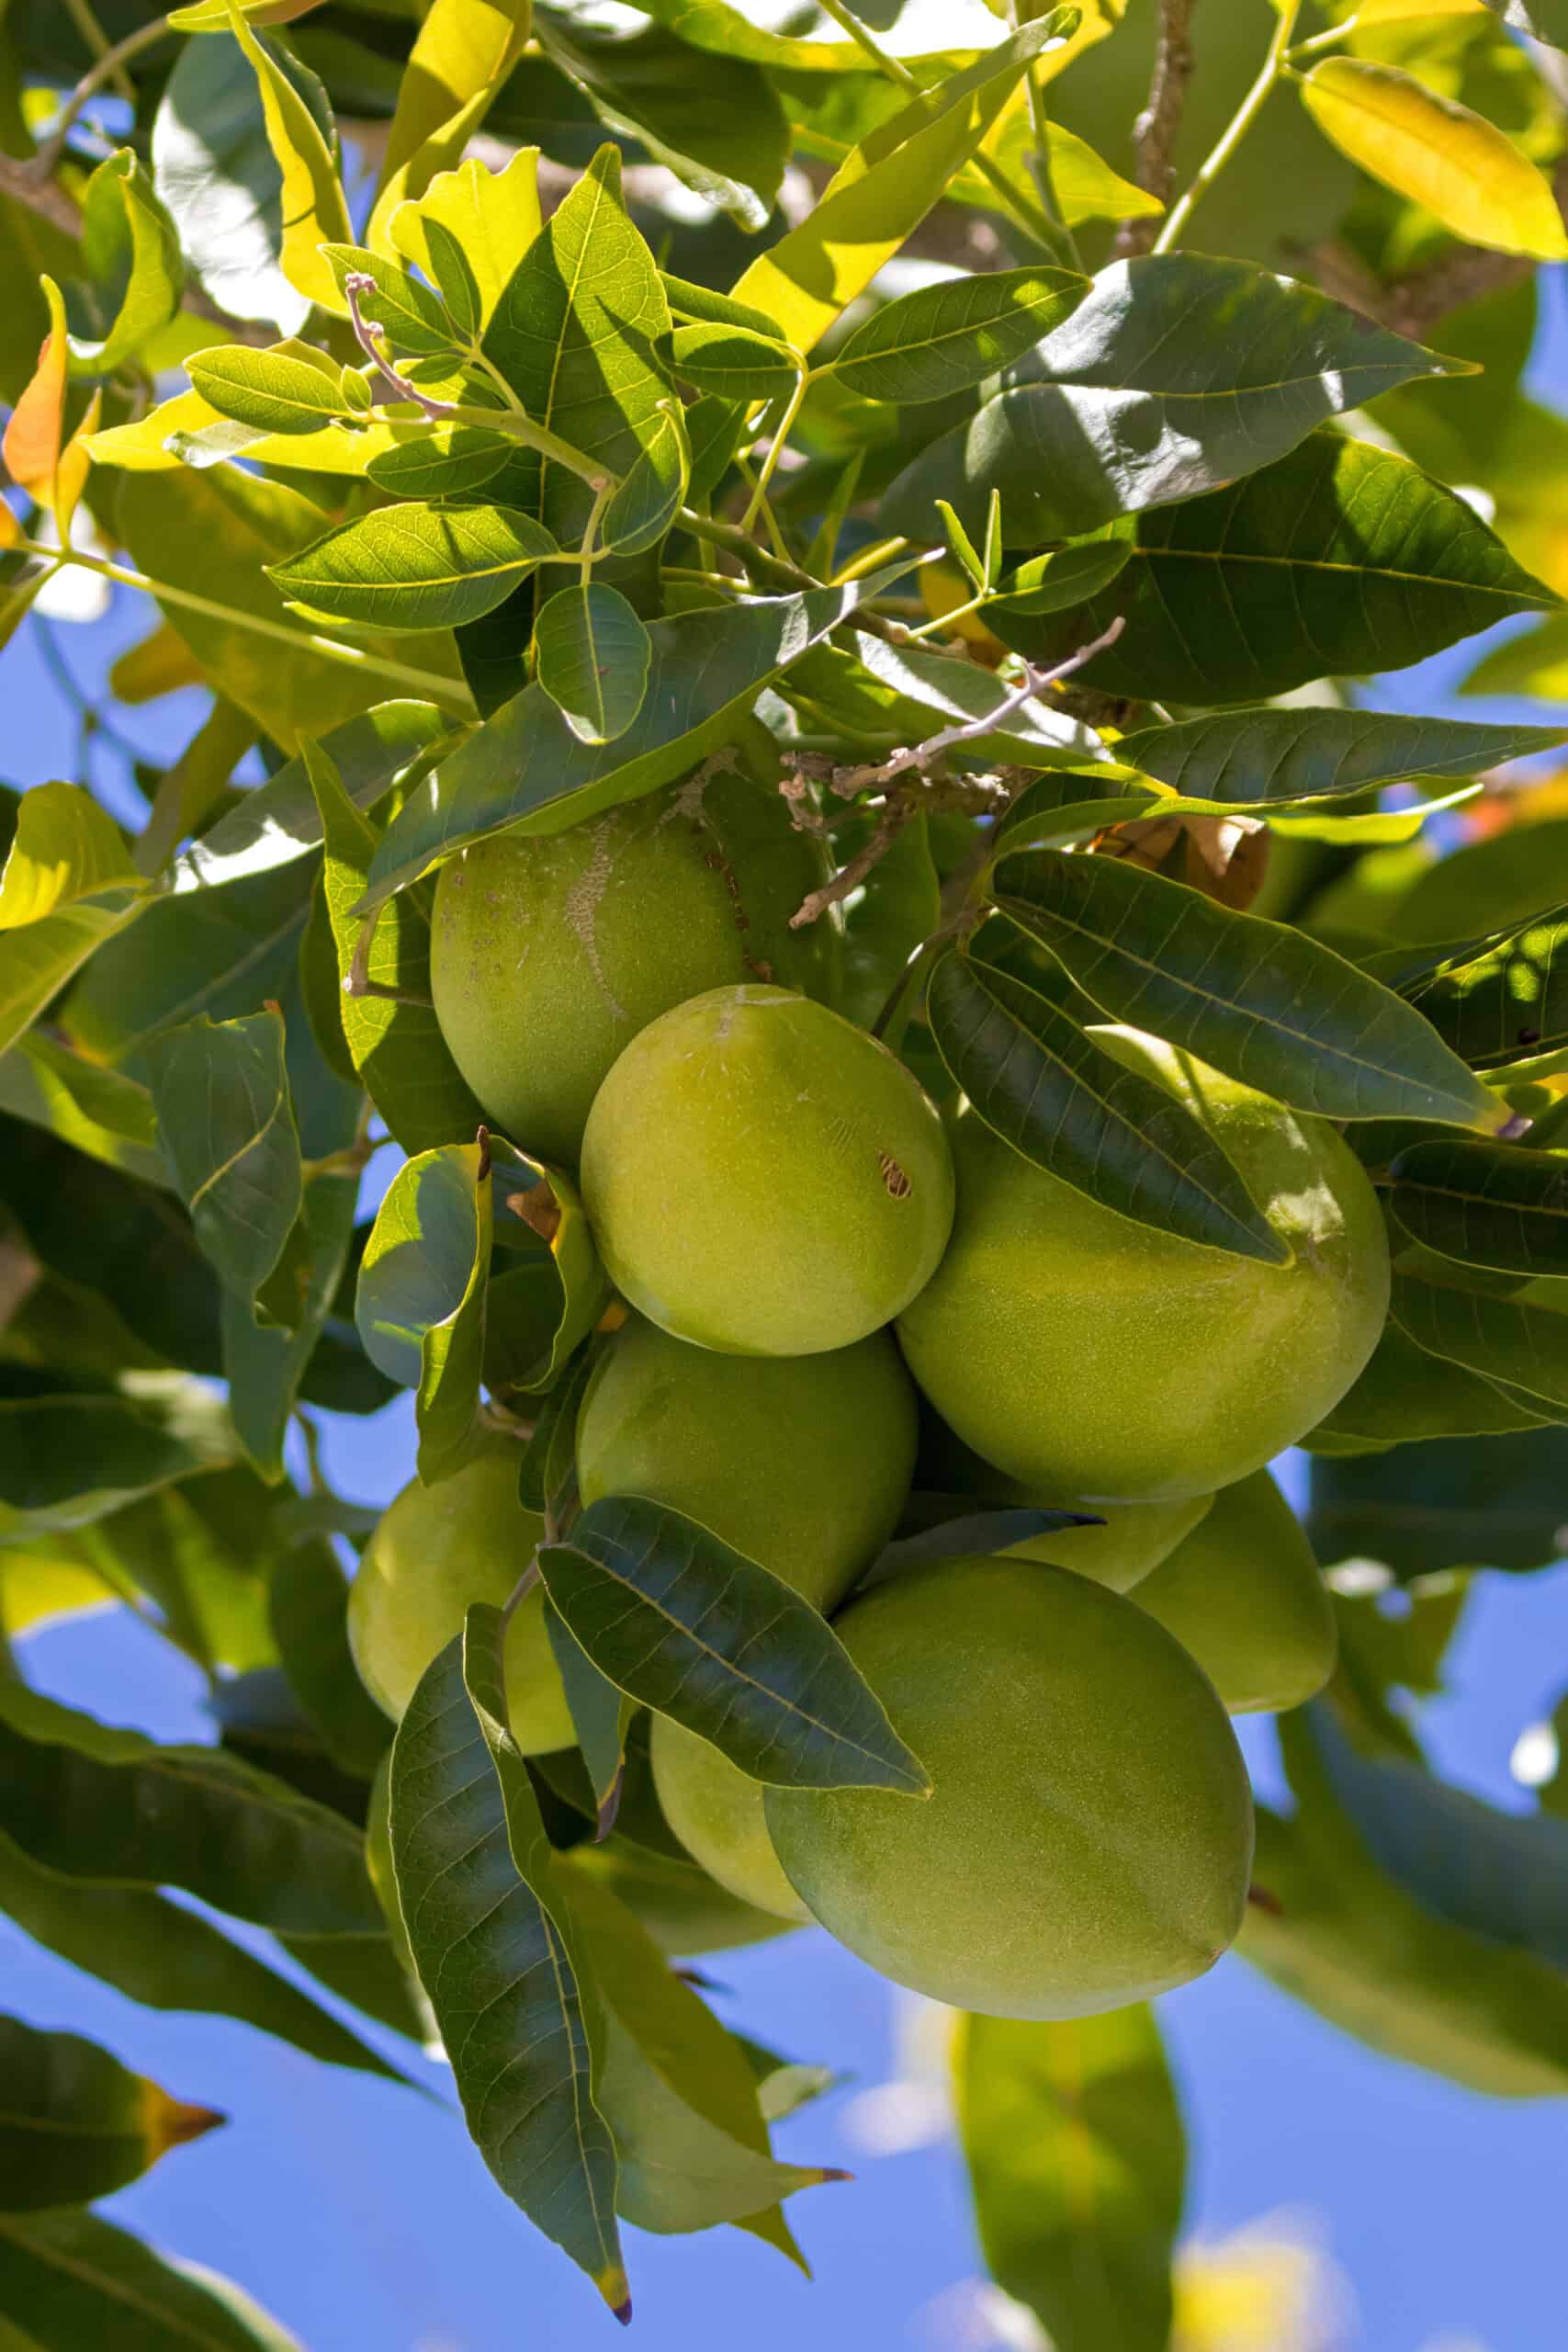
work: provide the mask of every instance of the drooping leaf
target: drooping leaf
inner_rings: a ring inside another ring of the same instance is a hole
[[[1171,2262],[1183,2204],[1186,2146],[1179,2109],[1151,2009],[1139,2005],[1100,2017],[1042,2024],[969,2015],[959,2022],[953,2053],[959,2124],[987,2267],[1001,2290],[1033,2313],[1062,2346],[1116,2346],[1129,2352],[1165,2352],[1172,2324]]]
[[[994,878],[996,902],[1062,962],[1076,981],[1112,1019],[1146,1029],[1293,1107],[1337,1118],[1412,1117],[1486,1128],[1503,1124],[1495,1101],[1410,1007],[1331,951],[1298,931],[1237,911],[1123,860],[1046,853],[1002,857]]]
[[[17,1684],[0,1686],[1,1828],[29,1859],[63,1876],[149,1887],[176,1887],[237,1917],[287,1934],[354,1935],[378,1931],[379,1917],[365,1871],[361,1836],[347,1820],[217,1748],[158,1745],[136,1732],[114,1728]]]
[[[448,507],[403,503],[338,526],[283,562],[265,568],[280,593],[294,606],[400,631],[456,628],[492,610],[546,558],[558,553],[554,537],[527,514],[504,506]]]
[[[205,1016],[164,1032],[149,1047],[149,1079],[164,1150],[178,1190],[191,1214],[198,1242],[228,1286],[249,1302],[276,1265],[304,1200],[303,1172],[286,1070],[284,1023],[276,1009],[217,1024]]]
[[[882,1787],[919,1796],[929,1787],[922,1770],[900,1739],[823,1618],[773,1576],[682,1514],[638,1498],[609,1496],[584,1510],[563,1543],[543,1547],[539,1566],[551,1600],[595,1666],[631,1697],[662,1711],[714,1744],[751,1777],[788,1787]]]
[[[536,674],[539,684],[562,712],[572,733],[583,743],[600,745],[620,739],[636,718],[645,697],[651,650],[649,634],[627,599],[606,582],[593,581],[554,592],[541,606],[535,624]]]
[[[487,325],[499,299],[542,226],[536,186],[538,150],[524,147],[498,172],[473,158],[434,176],[416,201],[408,201],[391,213],[387,224],[389,243],[438,284],[442,276],[429,237],[430,223],[439,223],[462,254],[479,297],[479,330]]]
[[[83,1528],[146,1494],[231,1456],[234,1448],[220,1408],[193,1382],[147,1379],[136,1396],[66,1393],[0,1400],[0,1531],[12,1541],[40,1531]]]
[[[0,1110],[46,1129],[76,1149],[153,1185],[167,1186],[170,1178],[156,1139],[156,1124],[149,1091],[133,1080],[93,1064],[36,1029],[0,1057]]]
[[[356,1323],[367,1351],[382,1371],[416,1390],[420,1476],[428,1483],[448,1474],[466,1458],[477,1431],[484,1345],[485,1289],[491,1243],[492,1221],[489,1144],[477,1142],[429,1150],[404,1163],[384,1197],[361,1262],[355,1306]]]
[[[18,2330],[17,2352],[72,2352],[87,2344],[113,2345],[116,2352],[166,2352],[174,2345],[197,2346],[204,2352],[302,2352],[302,2347],[243,2294],[213,2273],[168,2264],[140,2240],[86,2211],[66,2208],[37,2215],[0,2217],[0,2307]]]
[[[647,692],[637,718],[613,747],[582,745],[542,688],[533,684],[504,706],[443,766],[435,781],[391,824],[373,865],[371,887],[355,912],[363,915],[468,842],[539,812],[538,830],[557,831],[670,781],[724,742],[761,690],[869,594],[879,594],[900,566],[840,587],[675,616],[649,626],[652,652]]]
[[[928,991],[928,1018],[942,1061],[978,1114],[1021,1155],[1120,1213],[1209,1246],[1274,1263],[1286,1262],[1288,1250],[1252,1201],[1240,1177],[1201,1125],[1159,1083],[1119,1064],[1058,1008],[1009,975],[949,951],[932,970]]]
[[[1518,146],[1486,119],[1398,69],[1359,58],[1333,57],[1318,61],[1301,82],[1303,99],[1325,134],[1366,172],[1431,212],[1464,242],[1545,261],[1568,259],[1568,242],[1550,183]]]
[[[171,2148],[202,2134],[225,2120],[216,2111],[173,2098],[155,2083],[131,2073],[104,2048],[73,2034],[38,2031],[13,2017],[0,2015],[0,2061],[6,2086],[5,2112],[0,2120],[0,2212],[6,2214],[92,2202],[137,2178]]]
[[[882,508],[885,526],[917,536],[930,532],[936,499],[947,498],[970,529],[982,528],[991,491],[1000,491],[1008,541],[1035,547],[1043,539],[1090,531],[1117,517],[1213,492],[1281,458],[1328,416],[1419,376],[1466,370],[1372,324],[1310,286],[1240,263],[1180,253],[1111,264],[1027,364],[1028,380],[1001,392],[920,454],[890,490]]]
[[[957,277],[917,290],[874,311],[835,353],[828,368],[850,390],[869,399],[908,403],[939,400],[966,389],[1010,365],[1052,331],[1089,292],[1088,281],[1065,270],[1037,267]]]
[[[1402,1149],[1391,1166],[1388,1205],[1405,1231],[1427,1247],[1462,1262],[1541,1277],[1568,1273],[1568,1168],[1553,1155],[1514,1147],[1434,1139]]]
[[[257,80],[266,136],[280,176],[282,234],[278,259],[285,277],[300,296],[341,315],[345,307],[330,266],[320,250],[323,243],[352,243],[352,231],[333,144],[276,52],[260,38],[230,0],[230,26]]]
[[[100,899],[105,915],[125,909],[127,890],[138,894],[141,886],[120,832],[104,808],[83,786],[53,781],[23,793],[17,808],[16,828],[0,876],[0,930],[13,930],[34,923],[84,898]]]
[[[85,332],[71,335],[71,356],[76,372],[109,375],[138,354],[146,343],[176,314],[184,289],[185,273],[177,230],[132,150],[124,147],[107,158],[92,174],[83,198],[82,254],[87,284],[80,307]]]
[[[65,411],[69,351],[64,306],[58,286],[47,276],[41,281],[51,322],[35,370],[16,397],[0,447],[10,478],[52,514],[62,544],[69,543],[71,521],[85,488],[91,461],[89,447],[98,419],[98,396],[74,434],[65,433]],[[11,628],[26,609],[26,584],[20,604],[12,603]]]
[[[1080,674],[1108,691],[1207,706],[1282,694],[1325,674],[1400,668],[1512,614],[1553,608],[1557,596],[1522,570],[1472,508],[1396,454],[1325,431],[1234,487],[1139,518],[1131,559],[1108,589],[1057,621],[1032,624],[999,612],[997,633],[1033,662],[1050,662],[1093,640],[1118,616],[1127,624],[1122,639]]]
[[[585,2270],[621,2317],[629,2302],[614,2217],[616,2165],[614,2143],[595,2102],[594,2030],[572,1951],[576,1940],[530,1782],[507,1729],[499,1612],[477,1604],[459,1635],[428,1667],[400,1723],[391,1753],[390,1837],[400,1906],[415,1963],[442,2033],[475,2141],[503,2190]]]
[[[410,52],[385,150],[367,240],[378,249],[388,242],[389,223],[401,203],[421,196],[436,174],[457,164],[530,35],[530,0],[433,0]]]
[[[533,1159],[504,1139],[492,1137],[492,1180],[496,1242],[502,1248],[532,1245],[523,1268],[532,1265],[538,1243],[545,1243],[555,1279],[552,1306],[539,1351],[530,1360],[513,1345],[507,1350],[513,1385],[540,1392],[553,1389],[568,1361],[596,1325],[610,1297],[609,1283],[589,1227],[580,1192],[570,1176]],[[493,1315],[504,1324],[504,1273],[493,1281],[487,1297],[487,1343]],[[504,1327],[495,1335],[505,1340]]]
[[[1549,751],[1563,739],[1553,729],[1410,717],[1376,709],[1257,708],[1220,712],[1170,725],[1140,729],[1120,739],[1115,749],[1118,759],[1184,796],[1246,808],[1344,797],[1404,778],[1458,778],[1474,775],[1506,761]]]

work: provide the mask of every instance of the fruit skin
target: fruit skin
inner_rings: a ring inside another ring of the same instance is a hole
[[[823,846],[795,829],[780,796],[728,771],[705,778],[698,775],[547,837],[505,833],[476,842],[440,869],[432,920],[431,981],[439,1026],[462,1074],[496,1123],[515,1142],[550,1162],[575,1165],[593,1094],[619,1052],[649,1020],[696,993],[727,981],[770,979],[829,997],[836,985],[838,935],[827,922],[791,933],[787,919],[825,876]]]
[[[834,1628],[934,1783],[928,1802],[872,1790],[767,1790],[766,1822],[784,1870],[817,1917],[862,1959],[908,1988],[968,2010],[1029,2019],[1082,2017],[1145,1998],[1203,1973],[1236,1935],[1246,1902],[1254,1838],[1249,1787],[1234,1733],[1210,1683],[1184,1651],[1131,1601],[1066,1570],[987,1557],[934,1564],[878,1586],[842,1612]]]
[[[663,1329],[696,1345],[736,1355],[802,1355],[850,1345],[890,1320],[928,1282],[946,1243],[953,1216],[953,1169],[940,1118],[916,1080],[881,1044],[824,1006],[779,988],[748,985],[713,989],[660,1016],[627,1046],[598,1091],[584,1136],[581,1179],[590,1222],[612,1280],[635,1306]]]
[[[1106,1029],[1094,1034],[1122,1059],[1165,1082],[1220,1143],[1295,1259],[1283,1268],[1204,1247],[1124,1217],[1023,1159],[968,1110],[951,1124],[959,1199],[953,1240],[937,1275],[898,1322],[907,1362],[932,1404],[971,1446],[1038,1492],[1119,1501],[1170,1500],[1220,1489],[1262,1466],[1328,1413],[1368,1362],[1383,1325],[1390,1284],[1383,1222],[1367,1176],[1330,1125],[1287,1110],[1137,1032]]]
[[[640,1494],[682,1511],[766,1567],[825,1612],[837,1605],[893,1531],[908,1488],[919,1425],[915,1392],[890,1334],[877,1331],[850,1348],[798,1358],[731,1359],[694,1348],[637,1317],[618,1333],[590,1381],[578,1424],[578,1484],[585,1505],[613,1492]],[[718,1883],[746,1903],[799,1923],[809,1917],[773,1856],[762,1815],[762,1787],[705,1740],[657,1715],[650,1734],[653,1768],[662,1810],[679,1839]]]
[[[1305,1535],[1269,1473],[1264,1469],[1217,1495],[1209,1515],[1137,1589],[1136,1604],[1164,1625],[1202,1667],[1231,1713],[1292,1708],[1316,1694],[1334,1672],[1338,1631],[1331,1601]]]
[[[429,1661],[461,1630],[468,1604],[479,1600],[503,1605],[543,1535],[542,1521],[523,1509],[517,1495],[518,1447],[501,1438],[452,1476],[428,1488],[412,1480],[392,1501],[367,1544],[349,1591],[347,1632],[356,1670],[371,1695],[393,1719],[400,1719]],[[542,1590],[536,1588],[516,1611],[506,1634],[506,1682],[512,1729],[521,1752],[533,1755],[574,1744],[575,1733],[545,1625]]]
[[[847,1348],[803,1357],[733,1360],[693,1346],[636,1317],[616,1335],[590,1380],[577,1427],[579,1487],[585,1506],[612,1492],[639,1495],[679,1510],[776,1575],[823,1611],[831,1611],[891,1534],[904,1502],[916,1456],[916,1394],[889,1332],[878,1331]]]

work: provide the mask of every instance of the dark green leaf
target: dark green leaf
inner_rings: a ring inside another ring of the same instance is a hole
[[[532,1433],[519,1454],[519,1498],[525,1510],[555,1513],[575,1485],[575,1442],[579,1410],[592,1365],[594,1350],[585,1345],[545,1397],[536,1416]]]
[[[491,1246],[492,1218],[489,1143],[444,1146],[404,1163],[382,1201],[360,1268],[355,1317],[366,1351],[384,1373],[416,1389],[420,1475],[428,1484],[461,1465],[479,1429],[479,1386],[484,1351],[485,1288]]]
[[[671,336],[671,362],[675,374],[702,392],[729,400],[765,400],[790,393],[801,372],[801,361],[786,344],[726,322],[679,325]]]
[[[283,1447],[290,1419],[344,1275],[352,1239],[357,1183],[354,1176],[318,1174],[308,1185],[299,1230],[299,1254],[290,1262],[299,1283],[296,1324],[291,1331],[257,1325],[243,1301],[227,1292],[222,1300],[222,1351],[234,1426],[257,1473],[273,1484],[283,1476]]]
[[[1384,1562],[1402,1580],[1450,1568],[1482,1566],[1526,1572],[1553,1564],[1564,1552],[1563,1495],[1568,1489],[1568,1432],[1551,1430],[1458,1442],[1450,1439],[1387,1454],[1313,1462],[1308,1533],[1325,1565],[1354,1557]]]
[[[629,2301],[614,2218],[616,2164],[614,2144],[595,2101],[596,2068],[572,1947],[576,1940],[526,1771],[507,1731],[499,1611],[476,1604],[465,1630],[429,1666],[400,1724],[391,1754],[390,1836],[400,1905],[418,1973],[434,2008],[475,2141],[503,2190],[586,2271],[619,2316]]]
[[[1166,2352],[1172,2323],[1171,2262],[1184,2202],[1185,2142],[1179,2108],[1151,2009],[1138,2005],[1100,2017],[1042,2024],[969,2015],[959,2025],[953,2057],[959,2125],[974,2197],[977,2229],[989,2272],[1004,2291],[1032,2312],[1062,2347],[1116,2347],[1116,2352]]]
[[[379,1917],[365,1870],[361,1835],[345,1819],[218,1749],[189,1746],[161,1747],[133,1731],[113,1728],[17,1684],[0,1685],[0,1826],[30,1860],[63,1875],[135,1886],[177,1887],[240,1917],[283,1933],[356,1935],[379,1931]]]
[[[248,1304],[276,1264],[302,1207],[303,1182],[299,1145],[287,1081],[284,1022],[276,1009],[216,1024],[204,1015],[158,1035],[148,1051],[149,1077],[165,1155],[192,1219],[197,1241],[229,1288]]]
[[[310,611],[402,630],[457,628],[494,609],[543,559],[558,551],[554,537],[528,514],[506,506],[443,507],[407,503],[345,523],[283,563],[265,567],[288,601]]]
[[[1191,499],[1273,463],[1329,416],[1418,376],[1468,371],[1376,326],[1311,287],[1241,263],[1188,252],[1111,263],[1026,366],[1027,381],[1004,390],[922,453],[892,487],[883,506],[883,526],[918,537],[931,531],[935,499],[948,499],[970,529],[982,527],[990,492],[1001,491],[1008,542],[1021,546],[1090,531],[1120,515]]]
[[[1185,796],[1247,808],[1348,796],[1410,777],[1453,779],[1472,776],[1504,762],[1552,749],[1564,739],[1561,730],[1411,717],[1374,709],[1238,709],[1133,732],[1117,742],[1117,759]]]
[[[536,675],[580,741],[598,746],[619,739],[637,717],[646,691],[651,648],[648,630],[626,598],[605,582],[592,581],[555,592],[541,606],[535,624]]]
[[[157,2084],[131,2073],[101,2046],[72,2034],[38,2031],[14,2018],[0,2015],[0,2064],[6,2086],[4,2113],[0,2117],[0,2213],[93,2202],[138,2178],[171,2147],[198,2136],[225,2120],[220,2114],[171,2098]]]
[[[691,453],[682,405],[677,400],[662,401],[658,420],[646,435],[640,452],[605,509],[599,528],[604,549],[623,559],[641,553],[659,543],[671,528],[686,493],[691,468]]]
[[[1123,1215],[1206,1245],[1277,1264],[1288,1262],[1290,1252],[1257,1207],[1235,1168],[1196,1119],[1156,1081],[1122,1066],[1046,999],[1010,977],[950,951],[938,962],[929,983],[928,1019],[944,1064],[980,1117],[1025,1158]]]
[[[1568,1273],[1568,1168],[1554,1156],[1517,1147],[1433,1139],[1403,1150],[1392,1164],[1388,1204],[1405,1230],[1430,1249],[1459,1261],[1523,1274],[1546,1275]]]
[[[170,2266],[139,2240],[89,2212],[68,2208],[34,2216],[0,2218],[0,2308],[20,2334],[17,2352],[79,2352],[85,2346],[113,2346],[117,2352],[301,2352],[301,2348],[246,2297],[213,2274]]]
[[[591,1788],[599,1838],[608,1835],[615,1825],[625,1772],[625,1734],[633,1707],[615,1686],[602,1675],[577,1643],[552,1605],[546,1603],[545,1615],[550,1647],[566,1692],[573,1727]]]
[[[261,434],[309,435],[345,413],[336,371],[318,367],[283,352],[256,351],[233,344],[193,355],[186,365],[195,389],[221,414],[253,427]]]
[[[1526,924],[1428,959],[1425,968],[1394,983],[1464,1061],[1480,1069],[1495,1069],[1551,1053],[1568,1041],[1568,956],[1559,957],[1568,935],[1568,907],[1551,907]]]
[[[1409,1338],[1429,1351],[1568,1412],[1568,1314],[1551,1305],[1532,1306],[1520,1299],[1499,1297],[1395,1273],[1391,1315]]]
[[[1087,279],[1065,270],[1033,267],[944,279],[884,305],[853,332],[828,366],[849,390],[868,399],[909,404],[938,400],[969,388],[1019,359],[1091,293]]]
[[[1349,1390],[1304,1442],[1314,1452],[1325,1440],[1349,1439],[1366,1445],[1389,1445],[1442,1437],[1490,1435],[1543,1427],[1551,1419],[1551,1408],[1540,1399],[1426,1351],[1392,1318],[1385,1326],[1372,1356]]]
[[[1554,608],[1556,594],[1523,571],[1471,506],[1396,454],[1321,431],[1283,458],[1230,488],[1138,520],[1131,560],[1109,588],[1059,621],[1035,625],[998,613],[997,632],[1032,661],[1049,663],[1094,640],[1117,616],[1126,620],[1123,637],[1080,674],[1105,691],[1205,706],[1278,695],[1325,674],[1401,668],[1514,614]]]
[[[0,1110],[39,1127],[108,1167],[163,1189],[170,1184],[167,1168],[157,1142],[156,1121],[149,1091],[135,1081],[74,1054],[41,1030],[32,1030],[0,1059]]]
[[[775,1577],[683,1515],[637,1497],[607,1497],[581,1513],[566,1543],[543,1548],[539,1563],[550,1599],[594,1664],[624,1690],[711,1741],[739,1767],[761,1781],[795,1787],[868,1786],[923,1795],[930,1783],[820,1614]]]
[[[389,1742],[387,1717],[365,1690],[354,1668],[346,1633],[347,1584],[329,1542],[318,1536],[284,1549],[273,1566],[269,1589],[269,1617],[277,1651],[291,1687],[329,1755],[347,1772],[368,1778]]]
[[[222,1460],[233,1448],[221,1414],[197,1383],[148,1381],[139,1397],[65,1394],[0,1401],[0,1525],[11,1541],[40,1530],[74,1530],[106,1517],[137,1498]]]
[[[1327,948],[1290,928],[1229,910],[1200,893],[1122,860],[1046,852],[1003,857],[995,872],[996,902],[1062,962],[1077,984],[1113,1018],[1151,1031],[1244,1082],[1303,1110],[1341,1118],[1408,1117],[1488,1127],[1502,1124],[1500,1106],[1411,1008]]]

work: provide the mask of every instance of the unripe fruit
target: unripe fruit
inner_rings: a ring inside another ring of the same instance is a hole
[[[519,1447],[501,1438],[452,1476],[428,1487],[413,1480],[395,1498],[369,1541],[350,1589],[347,1614],[350,1645],[357,1672],[372,1697],[393,1719],[400,1719],[427,1665],[461,1629],[470,1602],[505,1603],[543,1536],[542,1521],[521,1507],[517,1490]],[[576,1736],[544,1622],[542,1589],[536,1588],[518,1607],[508,1627],[505,1654],[507,1695],[513,1733],[521,1752],[534,1755],[573,1744]]]
[[[794,828],[782,798],[743,776],[727,773],[645,796],[553,835],[491,835],[474,843],[440,869],[430,940],[432,991],[442,1033],[463,1075],[496,1124],[516,1143],[551,1162],[575,1164],[592,1096],[619,1052],[650,1019],[698,992],[728,981],[772,980],[825,996],[833,992],[838,934],[825,922],[792,933],[787,920],[825,875],[822,845]]]
[[[1290,1111],[1135,1032],[1097,1032],[1124,1059],[1164,1082],[1224,1148],[1294,1259],[1283,1267],[1202,1246],[1125,1217],[1022,1159],[968,1110],[952,1124],[959,1201],[953,1240],[938,1273],[899,1322],[906,1360],[933,1405],[970,1445],[1039,1493],[1123,1501],[1168,1500],[1214,1491],[1260,1467],[1321,1420],[1359,1375],[1382,1330],[1390,1284],[1385,1227],[1367,1176],[1330,1125]]]
[[[1130,1601],[1067,1571],[992,1558],[944,1562],[888,1580],[850,1605],[834,1628],[934,1784],[927,1802],[874,1790],[767,1790],[767,1826],[788,1877],[818,1919],[851,1950],[897,1983],[962,2008],[1026,2019],[1082,2017],[1145,1998],[1201,1974],[1235,1938],[1244,1912],[1252,1851],[1251,1793],[1235,1736],[1211,1685],[1180,1646]]]
[[[952,1225],[953,1176],[939,1116],[915,1080],[882,1045],[828,1008],[778,988],[744,986],[713,989],[654,1021],[623,1052],[596,1096],[584,1138],[581,1176],[589,1218],[608,1271],[626,1296],[660,1328],[700,1346],[737,1355],[799,1355],[851,1345],[887,1321],[919,1294],[937,1265]]]
[[[776,1575],[825,1612],[836,1605],[891,1534],[907,1494],[918,1437],[916,1395],[889,1333],[876,1332],[852,1347],[806,1357],[734,1359],[693,1347],[638,1318],[617,1335],[589,1384],[578,1427],[578,1481],[585,1505],[615,1491],[644,1496],[686,1513]],[[719,1883],[745,1902],[795,1921],[808,1917],[773,1854],[763,1818],[761,1785],[730,1763],[719,1749],[661,1716],[654,1717],[650,1747],[660,1801],[675,1836]]]
[[[1321,1690],[1334,1669],[1338,1639],[1332,1604],[1304,1533],[1269,1472],[1260,1471],[1218,1495],[1208,1516],[1136,1590],[1135,1603],[1166,1627],[1204,1668],[1230,1713],[1287,1709],[1303,1703]]]

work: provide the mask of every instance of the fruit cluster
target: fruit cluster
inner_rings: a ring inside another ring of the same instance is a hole
[[[1144,1998],[1206,1970],[1238,1929],[1253,1857],[1249,1786],[1227,1713],[1295,1705],[1323,1685],[1334,1663],[1334,1620],[1311,1553],[1265,1465],[1327,1413],[1362,1369],[1382,1328],[1390,1282],[1383,1225],[1368,1179],[1337,1135],[1131,1029],[1098,1033],[1115,1056],[1165,1085],[1225,1153],[1285,1249],[1280,1264],[1221,1252],[1128,1219],[1022,1158],[960,1099],[937,1111],[903,1061],[834,1009],[840,941],[830,923],[791,927],[818,856],[779,798],[739,775],[703,775],[548,838],[491,837],[443,868],[434,908],[432,978],[443,1033],[488,1114],[525,1148],[577,1170],[597,1248],[626,1308],[609,1316],[575,1430],[581,1501],[637,1494],[694,1518],[821,1610],[933,1783],[926,1803],[884,1790],[766,1787],[666,1715],[653,1719],[650,1774],[665,1825],[721,1890],[776,1921],[816,1921],[897,1983],[974,2011],[1064,2018]],[[351,1598],[351,1631],[363,1679],[395,1716],[473,1600],[504,1600],[544,1532],[517,1498],[516,1444],[502,1433],[454,1477],[400,1495],[371,1541]],[[525,1754],[548,1757],[576,1737],[536,1589],[512,1616],[507,1659],[512,1731]],[[1037,1505],[1078,1518],[997,1552],[876,1563],[896,1533],[999,1510]]]

